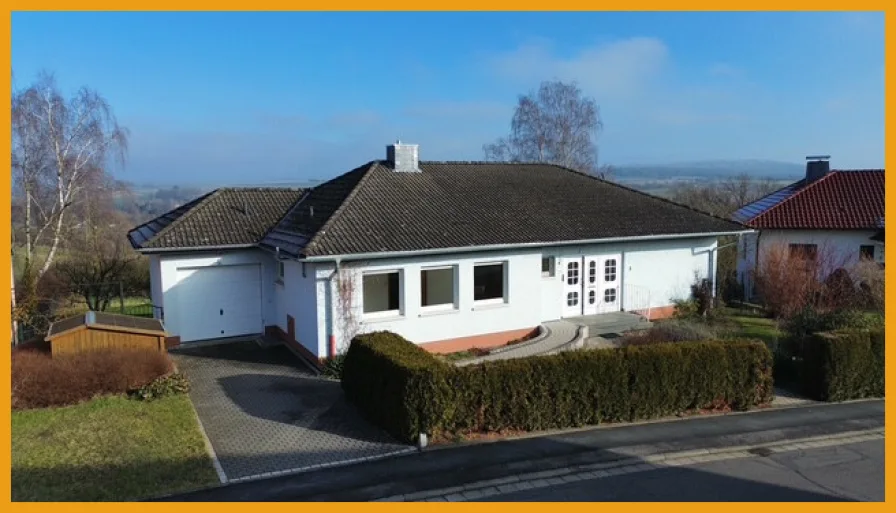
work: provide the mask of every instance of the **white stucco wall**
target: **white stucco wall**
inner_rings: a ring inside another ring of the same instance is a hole
[[[542,322],[561,318],[563,306],[563,271],[558,263],[553,278],[543,278],[541,272],[542,253],[558,258],[604,254],[621,254],[622,284],[622,308],[628,310],[649,306],[657,307],[670,305],[674,299],[688,297],[696,272],[699,277],[708,277],[717,255],[712,249],[718,244],[715,237],[574,246],[560,246],[512,251],[488,252],[348,262],[342,262],[342,276],[352,279],[355,324],[339,319],[335,323],[329,314],[331,305],[338,310],[339,303],[335,280],[331,280],[335,267],[332,263],[317,263],[317,325],[318,355],[328,354],[328,335],[333,332],[340,347],[348,342],[341,332],[345,329],[360,332],[387,330],[393,331],[416,343],[422,343],[534,327]],[[398,316],[378,318],[361,313],[362,273],[399,269],[401,273],[401,311]],[[456,307],[441,312],[427,312],[420,305],[420,272],[423,267],[456,266],[458,287]],[[497,305],[476,305],[473,299],[473,265],[477,263],[507,261],[507,302]]]
[[[303,264],[295,261],[284,261],[284,278],[282,282],[274,284],[276,303],[274,309],[277,315],[276,320],[267,324],[277,324],[285,333],[288,329],[287,322],[287,314],[295,319],[295,334],[297,341],[314,354],[319,354],[318,328],[317,313],[318,307],[314,264],[305,264],[305,277],[302,272]]]
[[[868,230],[846,230],[838,231],[816,230],[762,230],[761,234],[751,234],[743,238],[738,248],[738,275],[747,288],[748,295],[752,293],[753,284],[748,273],[757,269],[757,255],[760,265],[764,255],[776,247],[783,247],[786,251],[788,244],[817,244],[819,256],[829,268],[848,267],[857,263],[859,259],[861,245],[875,245],[875,261],[884,262],[884,246],[870,240],[876,231]]]
[[[179,291],[189,286],[189,279],[181,280],[178,276],[178,268],[224,265],[260,264],[262,275],[261,281],[262,325],[271,325],[276,313],[274,294],[274,282],[276,271],[273,258],[270,254],[257,249],[210,252],[196,252],[176,254],[158,254],[158,279],[154,281],[151,274],[152,297],[157,298],[161,290],[161,305],[164,310],[164,325],[170,336],[174,336],[180,333],[182,323],[189,322],[189,311],[183,311],[183,306],[179,305],[178,298]]]

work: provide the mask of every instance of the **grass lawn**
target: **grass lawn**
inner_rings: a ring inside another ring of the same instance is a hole
[[[132,400],[121,397],[106,397],[69,407],[12,412],[12,501],[119,501],[145,498],[219,484],[218,479],[204,444],[189,398],[185,394],[148,402]]]
[[[746,310],[726,308],[726,317],[729,322],[727,323],[731,330],[730,336],[738,338],[753,338],[762,340],[771,347],[780,337],[782,333],[776,321],[761,314]]]

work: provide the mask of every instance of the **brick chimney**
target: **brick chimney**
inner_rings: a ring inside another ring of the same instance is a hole
[[[806,173],[805,180],[806,178],[806,184],[811,183],[823,177],[829,173],[830,169],[829,162],[830,156],[807,156]]]
[[[399,140],[394,144],[387,146],[387,160],[396,172],[420,172],[419,165],[419,156],[418,145],[414,144],[402,144]]]

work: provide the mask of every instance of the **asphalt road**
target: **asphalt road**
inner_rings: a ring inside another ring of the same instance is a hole
[[[492,502],[553,501],[576,502],[611,501],[796,501],[804,502],[823,501],[883,501],[885,496],[884,463],[884,439],[866,442],[706,463],[683,467],[672,467],[577,482],[489,497],[483,501]]]

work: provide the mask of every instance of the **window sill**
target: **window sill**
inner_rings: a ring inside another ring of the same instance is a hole
[[[542,279],[545,280],[551,280],[555,279],[555,276],[546,275],[542,275]]]
[[[401,314],[395,314],[393,315],[389,315],[370,317],[362,317],[361,322],[364,324],[371,324],[385,322],[404,320],[405,316]]]
[[[486,310],[502,308],[509,306],[508,302],[503,301],[498,303],[491,303],[475,304],[472,308],[473,311]]]
[[[284,286],[285,284],[283,279],[277,279],[273,282],[277,285]]]
[[[459,309],[455,308],[448,309],[439,309],[428,311],[423,311],[417,316],[422,317],[426,317],[444,315],[455,314],[459,314]]]

